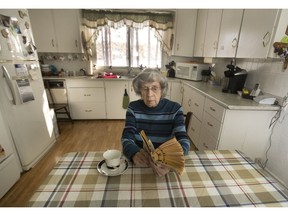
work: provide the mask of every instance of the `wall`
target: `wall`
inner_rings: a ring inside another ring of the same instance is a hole
[[[255,83],[259,83],[262,91],[268,93],[281,97],[283,97],[287,94],[288,90],[288,69],[283,71],[283,60],[268,59],[264,60],[260,59],[237,59],[236,64],[241,68],[247,70],[248,74],[246,82],[244,87],[253,88]],[[267,152],[268,160],[266,168],[280,180],[284,184],[288,187],[288,174],[287,170],[288,158],[288,118],[286,118],[288,111],[282,111],[279,120],[275,123],[272,131],[271,136],[270,149],[267,145]],[[215,70],[216,74],[220,76],[224,76],[224,71],[227,70],[226,65],[230,63],[231,59],[215,59],[214,62],[216,63]],[[263,155],[262,161],[264,162],[267,156]],[[255,136],[261,136],[261,134],[255,134]]]

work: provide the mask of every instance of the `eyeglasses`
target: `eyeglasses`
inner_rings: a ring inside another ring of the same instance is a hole
[[[160,87],[156,86],[152,86],[151,88],[145,87],[141,88],[141,92],[144,93],[148,93],[150,89],[153,93],[158,93],[160,91]]]

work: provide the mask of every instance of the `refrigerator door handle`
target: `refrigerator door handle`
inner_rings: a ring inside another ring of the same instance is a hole
[[[6,67],[2,65],[3,73],[3,79],[4,77],[11,93],[12,97],[12,101],[13,105],[16,105],[15,94],[14,89],[13,91],[12,81],[10,76],[6,68],[4,68]]]

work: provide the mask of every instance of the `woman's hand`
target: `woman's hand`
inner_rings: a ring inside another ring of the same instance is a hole
[[[147,152],[143,149],[140,150],[140,151],[135,154],[132,158],[133,161],[136,166],[149,166],[149,156]]]
[[[167,174],[170,170],[169,168],[162,164],[156,163],[151,159],[149,161],[150,166],[154,172],[155,173],[159,176],[163,176]]]

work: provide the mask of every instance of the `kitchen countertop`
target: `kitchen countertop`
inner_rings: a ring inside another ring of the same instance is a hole
[[[276,105],[270,105],[260,104],[250,99],[246,99],[237,94],[225,93],[222,92],[222,87],[220,86],[215,86],[211,84],[208,82],[199,82],[184,80],[182,80],[182,82],[187,84],[199,92],[212,100],[228,109],[235,110],[259,110],[268,111],[266,110],[276,111],[280,109],[280,107]]]
[[[225,93],[222,92],[222,87],[213,85],[208,82],[194,81],[185,80],[176,78],[168,78],[169,81],[180,81],[190,86],[196,90],[200,93],[214,101],[219,104],[228,109],[235,110],[251,110],[276,111],[280,109],[280,107],[276,105],[270,105],[260,104],[250,99],[243,98],[237,94]],[[97,78],[89,76],[62,76],[64,77],[56,76],[43,76],[43,80],[50,79],[66,79],[64,80],[70,79],[74,80],[78,79],[83,80],[104,81],[102,80],[109,81],[131,80],[135,77],[130,77],[124,76],[120,78]]]

